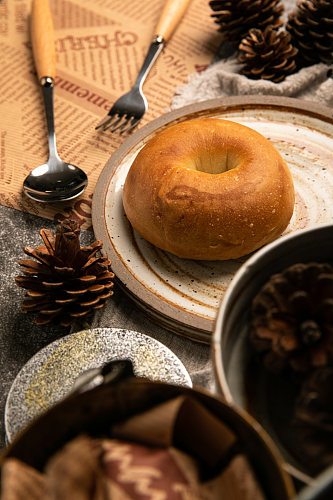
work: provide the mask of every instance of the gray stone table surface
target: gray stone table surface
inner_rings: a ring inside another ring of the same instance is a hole
[[[55,231],[58,224],[52,221],[25,213],[6,207],[0,206],[0,270],[1,274],[0,289],[0,311],[1,315],[0,328],[0,449],[5,446],[4,412],[7,395],[14,380],[20,370],[34,354],[52,342],[70,333],[73,333],[79,329],[54,326],[38,326],[33,323],[33,314],[21,314],[21,304],[25,292],[15,284],[15,276],[21,274],[22,268],[18,265],[19,260],[26,257],[23,251],[23,247],[28,245],[34,247],[43,243],[39,233],[40,229],[45,228]],[[171,333],[156,325],[140,311],[121,289],[115,284],[115,293],[104,308],[92,318],[89,328],[121,328],[140,332],[154,338],[169,348],[182,362],[190,375],[193,385],[214,392],[214,374],[210,346],[198,343]],[[81,245],[87,245],[94,239],[94,235],[89,231],[81,231]]]

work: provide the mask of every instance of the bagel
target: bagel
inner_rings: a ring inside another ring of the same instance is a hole
[[[123,204],[126,215],[133,228],[144,238],[154,245],[181,258],[205,260],[220,260],[235,259],[250,253],[278,237],[286,229],[293,213],[294,203],[294,189],[292,177],[286,163],[272,144],[258,132],[246,126],[227,120],[216,118],[200,118],[182,122],[164,129],[151,138],[139,152],[129,169],[123,189]]]

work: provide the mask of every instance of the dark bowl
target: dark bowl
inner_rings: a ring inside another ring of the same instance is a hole
[[[213,337],[213,357],[218,389],[228,403],[233,404],[251,414],[265,429],[273,439],[285,461],[285,468],[295,477],[306,483],[310,483],[318,471],[314,472],[304,465],[300,453],[296,452],[296,439],[290,426],[291,409],[297,395],[295,386],[289,378],[269,374],[264,368],[254,361],[254,350],[249,341],[250,317],[251,303],[261,287],[273,275],[296,263],[318,262],[333,263],[333,223],[306,229],[282,237],[261,249],[249,258],[236,273],[228,289],[218,312]]]
[[[90,390],[69,396],[40,416],[26,427],[0,456],[0,470],[7,457],[15,457],[41,471],[48,459],[66,443],[83,433],[93,437],[107,436],[112,425],[127,418],[180,395],[192,396],[215,416],[226,424],[237,436],[263,490],[269,500],[291,500],[294,496],[294,488],[291,479],[281,466],[281,458],[270,438],[254,419],[241,410],[236,409],[205,392],[160,382],[154,382],[130,376],[121,380],[96,387]]]

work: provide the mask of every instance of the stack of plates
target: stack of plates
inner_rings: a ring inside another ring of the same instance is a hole
[[[218,117],[231,120],[255,129],[271,141],[287,162],[293,175],[296,191],[296,202],[294,214],[286,233],[332,221],[333,217],[332,193],[333,189],[333,124],[331,111],[327,108],[289,98],[260,97],[248,96],[208,101],[189,106],[165,115],[139,130],[124,143],[111,158],[102,172],[97,184],[93,200],[92,217],[95,236],[103,242],[103,250],[112,261],[113,270],[124,289],[137,304],[158,323],[172,331],[199,341],[210,342],[218,307],[234,275],[246,258],[225,262],[192,261],[178,258],[149,244],[133,231],[126,218],[122,203],[122,189],[128,171],[139,150],[155,135],[164,128],[177,122],[200,117]]]

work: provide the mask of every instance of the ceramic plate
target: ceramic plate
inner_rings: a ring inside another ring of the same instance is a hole
[[[243,124],[258,131],[272,142],[286,160],[292,173],[296,190],[296,203],[293,216],[285,234],[299,229],[333,221],[333,205],[332,201],[333,183],[333,110],[318,105],[287,98],[247,96],[207,101],[189,106],[169,113],[145,126],[130,137],[113,155],[103,170],[97,183],[93,199],[92,218],[95,236],[103,242],[103,250],[112,261],[113,270],[124,289],[140,307],[157,322],[167,329],[199,341],[210,342],[218,307],[234,275],[246,258],[221,262],[199,261],[180,259],[151,245],[133,231],[125,216],[122,203],[122,189],[128,171],[139,150],[159,131],[178,122],[200,117],[215,117],[227,119]]]
[[[106,363],[118,359],[131,359],[136,376],[192,387],[191,378],[180,360],[166,347],[156,340],[140,333],[121,329],[98,328],[78,332],[62,338],[50,344],[41,350],[26,363],[17,376],[12,385],[7,398],[5,410],[5,425],[7,442],[11,442],[17,433],[32,419],[47,409],[52,405],[70,393],[78,377],[88,369],[100,367]]]

